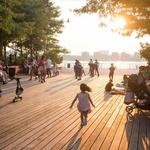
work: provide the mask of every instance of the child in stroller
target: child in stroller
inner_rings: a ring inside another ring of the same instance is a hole
[[[136,74],[131,74],[128,79],[128,82],[125,96],[124,103],[127,104],[126,111],[127,111],[129,115],[130,114],[132,113],[133,109],[138,109],[138,111],[146,110],[150,110],[150,90],[149,92],[147,85],[146,87],[145,81],[143,77],[141,72],[140,71],[138,75]]]

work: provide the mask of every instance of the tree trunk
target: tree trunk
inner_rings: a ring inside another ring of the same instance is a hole
[[[33,50],[31,49],[30,54],[31,60],[33,57]]]
[[[21,43],[21,49],[20,54],[22,57],[23,53],[23,47]]]
[[[2,29],[0,27],[0,60],[3,60],[3,43],[2,38],[3,40],[2,33]]]
[[[4,49],[4,62],[6,65],[7,60],[6,55],[6,45],[5,44],[3,45]]]

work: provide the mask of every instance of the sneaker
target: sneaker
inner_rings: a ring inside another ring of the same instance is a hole
[[[81,125],[79,126],[83,127],[84,126],[84,122],[81,122]]]

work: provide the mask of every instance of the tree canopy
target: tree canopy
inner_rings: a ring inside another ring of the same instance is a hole
[[[59,44],[57,38],[57,34],[62,33],[61,29],[63,28],[63,21],[59,19],[60,14],[58,6],[57,8],[52,1],[38,0],[0,0],[0,59],[5,59],[6,55],[6,47],[10,47],[14,49],[16,49],[14,50],[22,56],[24,52],[25,53],[31,57],[35,57],[41,53],[41,54],[46,53],[49,57],[51,53],[51,50],[58,58],[60,53],[65,53],[68,51],[59,46]]]
[[[80,13],[97,13],[102,17],[108,17],[113,19],[113,18],[117,17],[121,17],[125,19],[127,23],[123,29],[118,29],[118,33],[119,32],[124,35],[130,35],[134,32],[138,33],[137,34],[137,37],[141,37],[145,35],[146,35],[150,36],[150,0],[87,0],[86,3],[87,4],[79,9],[76,9],[75,12]],[[150,65],[150,45],[149,43],[143,44],[141,44],[141,49],[140,51],[141,57],[145,58],[149,63]],[[105,21],[100,24],[107,26],[106,25]]]
[[[79,9],[74,11],[81,13],[97,13],[101,16],[110,17],[116,17],[120,16],[124,18],[127,22],[127,23],[124,30],[123,31],[124,34],[128,34],[129,35],[134,31],[136,31],[140,37],[146,34],[150,34],[150,0],[128,0],[130,1],[124,0],[87,0],[86,5]]]

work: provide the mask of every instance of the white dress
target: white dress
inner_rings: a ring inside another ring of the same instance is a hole
[[[91,112],[90,100],[89,99],[88,93],[84,92],[80,92],[78,95],[78,106],[77,104],[79,112],[81,112],[86,111]]]

